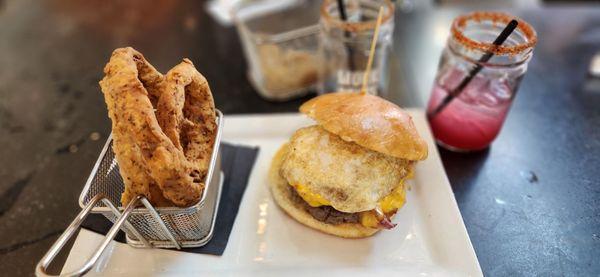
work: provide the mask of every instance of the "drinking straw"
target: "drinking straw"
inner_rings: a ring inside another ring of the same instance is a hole
[[[343,0],[337,0],[337,5],[340,17],[341,20],[345,22],[347,21],[347,18],[345,6]],[[355,67],[354,65],[353,52],[351,46],[346,46],[348,53],[348,65],[350,70],[353,71]],[[344,34],[345,38],[349,38],[350,36],[350,32],[346,30],[345,29]]]
[[[490,49],[479,59],[476,65],[454,90],[451,91],[433,111],[427,114],[427,117],[431,119],[436,115],[440,113],[451,101],[462,93],[464,89],[475,76],[477,74],[482,70],[482,64],[488,62],[494,54],[492,50]],[[506,26],[493,43],[494,47],[502,45],[505,41],[516,28],[518,25],[518,21],[513,18]]]
[[[363,76],[362,88],[361,89],[361,94],[365,94],[366,92],[369,74],[371,69],[375,50],[376,45],[378,36],[379,30],[381,24],[383,13],[383,7],[380,7],[374,32],[374,33],[371,44],[367,66]]]
[[[339,13],[342,20],[345,21],[347,20],[346,12],[345,10],[345,6],[343,2],[343,0],[337,0],[338,8]]]

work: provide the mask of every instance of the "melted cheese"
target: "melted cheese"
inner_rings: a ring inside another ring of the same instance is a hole
[[[303,200],[313,207],[317,207],[321,206],[330,205],[330,202],[324,198],[320,195],[316,193],[311,192],[306,186],[299,184],[294,184],[296,185],[292,185],[296,190],[296,192],[300,195]]]
[[[379,202],[379,206],[384,213],[394,213],[404,205],[405,201],[405,194],[404,185],[402,184],[393,191]],[[377,228],[379,224],[379,221],[374,211],[360,212],[360,221],[363,226],[373,228]]]
[[[405,202],[405,193],[404,184],[401,184],[392,191],[389,195],[382,199],[379,203],[381,210],[385,213],[395,212],[397,210],[402,207]]]
[[[394,213],[404,205],[405,201],[405,191],[403,183],[397,187],[388,195],[381,200],[378,204],[381,209],[384,213]],[[330,205],[330,202],[320,195],[309,191],[306,186],[300,184],[292,185],[303,200],[313,207],[317,207],[326,205]],[[366,227],[377,228],[379,223],[379,221],[373,211],[360,212],[360,221],[362,225]]]
[[[361,212],[360,215],[360,222],[363,226],[371,228],[377,228],[379,224],[379,221],[376,216],[374,212],[370,211],[365,211],[367,212]]]

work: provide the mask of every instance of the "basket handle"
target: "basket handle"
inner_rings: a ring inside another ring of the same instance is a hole
[[[92,198],[89,202],[75,218],[53,245],[51,247],[36,266],[36,275],[41,276],[56,276],[46,273],[47,268],[55,257],[69,240],[76,232],[85,219],[90,213],[97,203],[106,198],[106,196],[102,194],[98,194]],[[118,216],[113,225],[106,235],[105,238],[87,262],[80,268],[74,271],[62,274],[59,276],[80,276],[88,272],[101,256],[106,248],[116,235],[123,224],[125,223],[127,218],[142,198],[141,196],[136,196],[126,207],[122,214],[118,215]]]

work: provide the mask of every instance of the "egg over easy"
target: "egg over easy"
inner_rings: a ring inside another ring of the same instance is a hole
[[[427,146],[417,132],[410,116],[394,104],[376,96],[351,93],[333,93],[316,97],[301,106],[300,111],[315,119],[318,124],[297,130],[288,142],[281,147],[273,159],[270,171],[269,185],[275,200],[282,209],[296,220],[312,228],[337,236],[355,238],[370,236],[383,228],[390,229],[395,227],[390,218],[405,204],[405,190],[404,181],[412,177],[416,162],[427,158]]]

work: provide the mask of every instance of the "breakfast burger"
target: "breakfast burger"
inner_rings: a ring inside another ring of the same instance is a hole
[[[415,162],[427,158],[427,145],[417,132],[410,116],[394,104],[376,96],[352,93],[332,93],[316,97],[300,106],[300,111],[315,120],[317,124],[297,130],[286,144],[279,149],[272,161],[269,176],[270,189],[277,204],[292,217],[303,224],[323,232],[341,237],[358,238],[370,236],[382,229],[392,229],[395,225],[390,219],[405,203],[405,181],[413,176]]]

